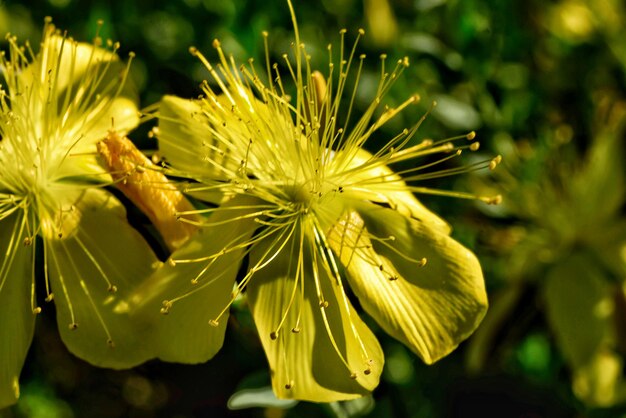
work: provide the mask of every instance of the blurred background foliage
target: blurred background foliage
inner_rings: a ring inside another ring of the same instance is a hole
[[[195,367],[152,362],[127,372],[96,369],[71,356],[59,341],[53,317],[42,315],[22,377],[22,397],[17,405],[0,412],[3,417],[307,417],[590,417],[626,417],[626,383],[622,380],[626,347],[626,242],[624,126],[626,114],[626,18],[622,0],[323,0],[314,2],[295,1],[301,34],[315,65],[324,70],[327,65],[326,44],[339,41],[338,30],[347,27],[349,45],[361,26],[367,32],[358,49],[367,55],[356,105],[359,110],[368,105],[380,72],[379,55],[384,51],[392,61],[408,55],[411,65],[389,94],[388,103],[399,103],[411,93],[418,93],[423,101],[385,126],[378,135],[382,142],[430,111],[416,138],[444,138],[476,130],[482,147],[479,153],[460,157],[462,165],[500,153],[505,158],[500,170],[434,180],[432,185],[484,194],[503,193],[503,205],[490,206],[454,199],[425,196],[421,199],[453,225],[455,237],[476,252],[482,263],[491,297],[491,310],[478,332],[451,355],[430,368],[384,333],[378,333],[387,357],[383,381],[370,399],[326,405],[276,401],[267,390],[269,379],[266,362],[251,319],[244,306],[235,307],[224,347],[213,361]],[[0,33],[9,32],[36,43],[46,15],[74,38],[85,41],[94,37],[99,18],[105,21],[101,35],[121,42],[120,55],[136,52],[132,73],[144,107],[157,102],[164,93],[193,98],[208,72],[187,50],[192,44],[212,58],[214,37],[240,61],[252,57],[263,63],[263,30],[270,31],[270,56],[280,62],[294,36],[285,0],[206,0],[152,1],[4,0],[0,6]],[[148,152],[156,146],[147,138],[148,122],[131,137]]]

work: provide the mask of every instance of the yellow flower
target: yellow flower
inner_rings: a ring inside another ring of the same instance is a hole
[[[349,121],[356,90],[347,94],[346,84],[357,61],[357,79],[363,62],[352,52],[344,53],[343,34],[338,66],[331,62],[328,85],[320,74],[313,71],[295,25],[295,63],[285,60],[294,81],[295,101],[290,100],[278,71],[267,63],[269,85],[262,82],[252,65],[240,67],[214,43],[221,62],[214,68],[198,50],[191,49],[207,67],[216,87],[203,83],[204,97],[197,101],[167,97],[161,102],[158,131],[159,147],[171,174],[191,179],[184,191],[202,200],[223,203],[218,207],[177,213],[181,221],[200,225],[200,231],[171,256],[170,260],[131,298],[144,316],[159,310],[166,315],[156,326],[154,344],[163,361],[202,362],[212,357],[222,346],[229,306],[244,290],[271,368],[273,388],[278,397],[325,402],[355,398],[368,393],[377,386],[384,363],[383,352],[373,333],[359,317],[348,292],[348,285],[363,307],[385,331],[407,345],[427,363],[433,363],[450,352],[476,328],[488,307],[481,270],[474,254],[449,237],[449,226],[414,198],[411,191],[458,195],[404,183],[455,173],[458,169],[436,173],[425,171],[432,163],[403,170],[404,180],[387,166],[443,152],[446,160],[467,148],[477,149],[477,142],[457,147],[447,140],[440,143],[427,140],[411,145],[419,124],[398,134],[373,156],[362,147],[377,129],[417,99],[415,95],[396,108],[385,108],[376,119],[384,95],[409,62],[401,59],[389,73],[384,64],[375,100],[355,124]],[[188,218],[201,213],[212,214],[202,223]],[[235,277],[246,259],[248,267],[237,282]],[[483,162],[482,166],[496,165],[498,160]],[[474,133],[457,139],[473,139]],[[342,98],[349,96],[347,109]]]
[[[104,50],[98,37],[92,45],[79,43],[59,33],[47,19],[39,52],[35,54],[28,43],[21,48],[14,37],[9,36],[9,55],[0,57],[0,65],[5,87],[0,92],[0,296],[0,408],[15,402],[19,394],[18,378],[33,334],[36,315],[42,310],[37,300],[39,286],[45,289],[46,301],[56,300],[56,311],[61,337],[71,352],[96,365],[118,368],[138,364],[150,356],[140,344],[141,335],[132,328],[120,302],[134,282],[150,273],[156,260],[152,252],[141,236],[127,223],[124,207],[102,187],[111,184],[111,177],[98,161],[95,144],[106,136],[109,129],[125,132],[138,124],[138,113],[134,98],[124,86],[129,69],[115,55],[116,45]],[[42,257],[44,267],[40,273],[36,257]],[[43,276],[43,283],[36,285],[36,276]]]

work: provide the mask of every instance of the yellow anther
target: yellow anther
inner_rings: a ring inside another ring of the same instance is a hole
[[[496,196],[488,197],[482,197],[481,200],[486,203],[490,205],[497,205],[501,203],[502,201],[502,196],[500,195],[494,195]]]
[[[492,170],[494,170],[497,166],[497,165],[501,163],[502,159],[503,158],[499,155],[498,155],[490,161],[489,165],[489,169]]]
[[[168,300],[164,300],[162,303],[162,308],[160,309],[160,313],[165,315],[169,314],[170,310],[172,306],[172,302]]]

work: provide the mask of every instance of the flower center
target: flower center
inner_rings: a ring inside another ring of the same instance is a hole
[[[298,184],[285,187],[284,191],[290,203],[296,206],[309,207],[317,200],[317,196],[308,184],[304,183],[305,184]]]

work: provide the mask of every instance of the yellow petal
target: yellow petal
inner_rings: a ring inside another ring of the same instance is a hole
[[[487,301],[481,268],[474,255],[439,229],[406,217],[393,210],[371,204],[360,203],[357,211],[348,212],[329,233],[330,245],[339,256],[347,271],[350,285],[363,307],[381,326],[385,331],[408,346],[429,364],[445,356],[476,329],[486,312]]]
[[[117,55],[102,48],[97,48],[92,44],[77,42],[58,33],[54,33],[54,27],[47,26],[44,41],[40,52],[41,62],[44,69],[55,68],[59,65],[58,75],[55,80],[55,84],[56,90],[60,92],[66,89],[78,80],[87,76],[94,76],[88,73],[96,64],[119,60]],[[45,72],[37,73],[42,78],[47,76]]]
[[[214,138],[213,132],[210,127],[208,119],[204,116],[202,107],[198,101],[169,95],[162,98],[159,107],[159,151],[168,163],[181,170],[185,170],[191,173],[210,173],[214,175],[220,175],[216,170],[217,166],[213,161],[223,161],[220,153],[221,147]],[[204,157],[203,166],[197,163]]]
[[[48,25],[45,29],[45,34],[41,49],[33,61],[24,68],[13,50],[18,48],[16,44],[12,44],[12,60],[6,71],[16,75],[8,78],[10,92],[20,92],[11,103],[11,110],[22,122],[16,125],[13,136],[27,135],[44,142],[54,143],[54,148],[46,150],[46,158],[54,168],[48,173],[50,182],[63,180],[71,177],[92,175],[91,181],[108,181],[95,156],[95,143],[106,137],[109,130],[114,129],[121,133],[126,133],[140,123],[137,105],[137,94],[131,82],[125,82],[128,74],[127,65],[120,61],[115,53],[92,44],[80,43],[54,33],[54,26]],[[27,124],[22,121],[36,121]]]
[[[213,357],[221,347],[228,318],[228,309],[220,316],[230,302],[234,283],[247,245],[240,245],[246,242],[258,226],[251,218],[237,219],[255,209],[245,209],[258,201],[246,196],[238,196],[217,209],[209,218],[207,226],[203,227],[178,250],[173,253],[169,262],[162,265],[157,272],[138,288],[129,299],[134,311],[133,317],[151,329],[149,343],[154,348],[157,357],[165,361],[188,363],[204,362]],[[197,279],[197,284],[192,284],[193,279]]]
[[[367,180],[373,178],[384,177],[387,181],[379,185],[373,184],[369,185],[368,188],[358,192],[351,191],[351,195],[364,200],[385,204],[407,217],[411,217],[429,225],[430,227],[439,229],[442,233],[449,234],[451,229],[447,222],[434,213],[427,209],[411,192],[400,190],[405,184],[400,176],[394,173],[387,165],[377,164],[366,170],[359,170],[351,174],[350,182],[357,183],[359,179]],[[373,157],[369,152],[361,148],[357,152],[350,162],[348,169],[365,164]],[[393,182],[393,190],[390,190],[389,183]]]
[[[157,263],[156,257],[141,235],[128,224],[124,207],[109,193],[98,189],[87,189],[75,203],[72,212],[76,213],[75,229],[61,238],[48,237],[44,241],[44,252],[52,290],[55,295],[58,325],[62,339],[70,351],[79,357],[95,365],[114,368],[132,367],[145,361],[152,356],[143,331],[130,320],[127,307],[122,302],[136,286],[152,272]]]
[[[607,407],[623,403],[626,398],[626,384],[623,379],[623,362],[622,358],[611,350],[604,348],[597,351],[585,366],[573,370],[573,380],[572,387],[575,394],[589,406],[602,407]]]
[[[138,95],[130,82],[122,83],[126,74],[126,65],[111,51],[86,43],[80,43],[56,34],[49,34],[45,38],[40,52],[35,60],[21,75],[24,85],[39,89],[35,94],[46,95],[41,98],[41,105],[50,100],[57,100],[55,104],[39,108],[42,113],[56,110],[58,118],[62,118],[61,124],[65,133],[76,131],[75,135],[67,135],[74,138],[73,142],[82,135],[81,144],[87,142],[93,145],[93,141],[102,139],[108,130],[112,128],[124,133],[138,125],[139,121],[137,102]],[[84,117],[68,116],[68,114],[78,115],[85,112],[89,113]],[[29,82],[34,78],[36,85]],[[51,115],[42,115],[47,118]]]
[[[356,398],[367,394],[377,386],[384,362],[382,351],[374,335],[361,320],[347,299],[342,288],[328,274],[321,261],[316,262],[306,247],[300,252],[299,238],[289,242],[270,264],[255,273],[248,287],[248,298],[258,331],[270,365],[274,393],[280,398],[289,398],[319,402],[329,402]],[[277,249],[267,245],[254,247],[249,265],[253,266],[263,259],[266,252],[274,253]],[[319,271],[318,281],[324,300],[329,306],[322,308],[317,294],[314,270]],[[296,280],[297,260],[301,261],[302,275]],[[277,329],[284,315],[283,327]]]
[[[25,232],[22,213],[19,211],[0,221],[0,297],[0,410],[16,402],[19,396],[19,386],[18,379],[33,335],[35,320],[35,315],[30,304],[33,246],[24,246]]]

